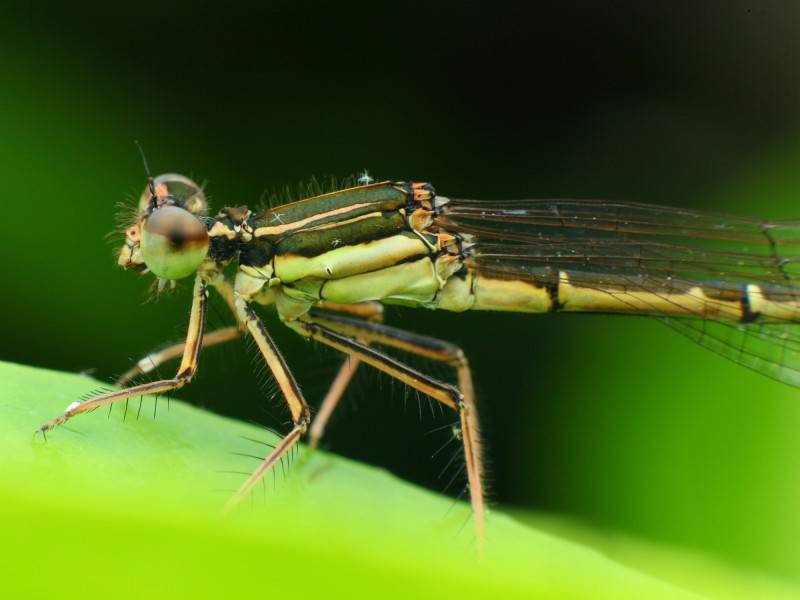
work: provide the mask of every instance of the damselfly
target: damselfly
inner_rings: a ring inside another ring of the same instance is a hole
[[[382,324],[382,303],[460,312],[482,310],[528,313],[565,312],[625,313],[659,318],[685,335],[736,362],[791,385],[800,386],[800,305],[797,260],[800,255],[800,221],[771,222],[750,218],[631,203],[569,200],[479,201],[438,197],[429,183],[369,182],[254,213],[245,206],[225,208],[210,218],[202,188],[181,175],[167,174],[149,179],[117,262],[123,267],[155,274],[161,283],[194,276],[193,299],[186,342],[148,356],[121,379],[122,384],[172,358],[182,358],[176,377],[133,386],[70,405],[63,414],[39,428],[43,433],[77,415],[106,404],[180,388],[194,377],[201,348],[250,334],[276,380],[291,413],[293,427],[227,504],[233,507],[307,433],[315,446],[360,361],[443,403],[457,415],[478,539],[483,537],[484,494],[480,436],[469,363],[456,345]],[[314,419],[297,382],[252,305],[273,305],[283,323],[301,335],[348,355]],[[448,385],[405,364],[374,346],[399,349],[450,365],[457,374],[458,386]],[[208,289],[213,286],[229,305],[238,325],[204,334]],[[233,281],[222,273],[231,262],[238,266]]]

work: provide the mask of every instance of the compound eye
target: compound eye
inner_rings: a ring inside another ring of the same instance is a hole
[[[206,257],[209,243],[207,229],[201,221],[186,210],[173,206],[164,206],[155,210],[148,216],[144,218],[141,233],[140,250],[147,267],[155,274],[163,279],[174,280],[186,277],[194,273]]]
[[[201,187],[192,180],[182,175],[174,173],[167,173],[156,176],[152,183],[152,193],[149,185],[145,188],[140,197],[139,204],[139,212],[143,213],[147,211],[154,192],[159,206],[166,204],[176,205],[185,209],[195,215],[206,215],[208,207],[206,197]]]

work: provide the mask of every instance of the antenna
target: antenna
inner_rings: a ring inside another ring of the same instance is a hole
[[[148,178],[148,185],[152,198],[156,197],[154,182],[151,171],[143,149],[138,140],[134,140],[134,143],[138,149]]]

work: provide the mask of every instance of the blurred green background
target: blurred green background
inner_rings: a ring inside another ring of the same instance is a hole
[[[178,171],[204,181],[214,207],[258,202],[264,192],[314,176],[344,176],[368,167],[377,178],[431,180],[442,195],[490,199],[555,196],[613,198],[788,218],[800,216],[800,6],[793,2],[594,3],[587,0],[568,3],[439,2],[435,3],[263,2],[258,9],[141,4],[76,13],[71,9],[6,7],[0,25],[0,163],[3,215],[0,223],[2,359],[111,378],[157,345],[182,338],[188,310],[188,286],[156,302],[147,302],[149,282],[115,268],[116,247],[103,238],[114,227],[115,203],[140,194],[145,176],[132,140],[141,140],[155,172]],[[459,342],[472,359],[485,427],[495,501],[500,505],[571,516],[587,524],[703,551],[800,581],[800,393],[727,362],[654,322],[632,318],[565,315],[446,314],[390,309],[389,323]],[[430,431],[449,420],[432,416],[383,378],[362,372],[326,437],[328,447],[437,490],[446,488],[448,451],[431,458],[449,434]],[[179,395],[217,412],[280,427],[287,413],[261,390],[243,342],[204,353],[197,382]],[[339,359],[324,351],[315,352],[269,315],[268,324],[313,404],[318,403]],[[222,310],[211,318],[211,326],[230,322]],[[141,416],[152,419],[152,400]]]

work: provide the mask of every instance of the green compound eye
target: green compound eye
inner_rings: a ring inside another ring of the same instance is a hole
[[[173,206],[165,206],[155,210],[144,221],[141,233],[140,247],[142,256],[147,266],[155,275],[168,280],[178,280],[194,273],[206,257],[209,243],[207,229],[200,220],[186,210]]]

